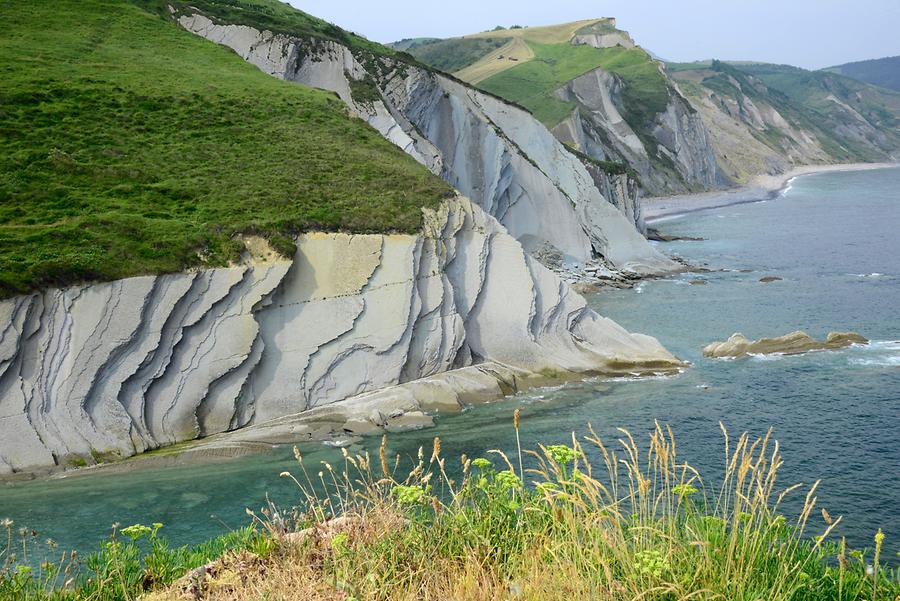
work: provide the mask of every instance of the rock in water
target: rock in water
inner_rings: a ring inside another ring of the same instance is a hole
[[[868,344],[869,340],[857,333],[853,332],[830,332],[826,339],[826,344],[832,347],[840,348],[856,344]]]
[[[868,340],[859,334],[852,332],[835,332],[829,333],[825,341],[818,341],[802,331],[795,332],[776,338],[764,338],[753,341],[749,340],[742,333],[736,333],[724,342],[714,342],[703,349],[704,356],[715,358],[740,357],[753,354],[783,354],[787,355],[800,354],[817,350],[830,350],[842,348],[857,344],[867,344]]]

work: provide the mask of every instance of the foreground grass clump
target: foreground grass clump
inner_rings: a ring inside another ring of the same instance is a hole
[[[169,17],[125,1],[77,0],[46,2],[11,0],[0,3],[0,70],[4,81],[0,89],[0,297],[55,285],[182,270],[188,267],[225,265],[243,250],[233,235],[252,232],[268,237],[281,252],[291,252],[290,233],[314,229],[362,232],[417,231],[423,206],[435,206],[451,192],[448,186],[360,120],[349,117],[343,104],[333,95],[269,77],[230,51],[182,30]]]
[[[378,457],[344,452],[343,465],[336,468],[328,463],[309,469],[297,451],[299,474],[282,473],[296,482],[303,498],[300,507],[289,513],[270,507],[253,519],[267,533],[249,546],[261,547],[260,553],[231,552],[173,584],[143,596],[144,601],[175,599],[315,599],[348,601],[352,599],[559,600],[586,599],[895,601],[900,593],[900,573],[886,565],[889,553],[882,533],[874,535],[874,552],[852,550],[830,536],[840,520],[817,507],[816,484],[802,492],[797,485],[780,490],[775,481],[782,462],[777,443],[768,438],[725,440],[725,470],[712,491],[697,472],[679,458],[673,433],[657,426],[645,452],[625,430],[615,446],[608,446],[591,430],[583,439],[508,455],[498,450],[474,459],[462,456],[459,470],[448,468],[437,438],[428,458],[423,448],[407,476],[398,476],[400,457],[391,458],[384,439]],[[109,578],[104,589],[82,589],[87,596],[58,598],[126,599]],[[781,512],[783,500],[794,493],[804,502],[796,515],[789,519]],[[7,570],[5,586],[18,574]],[[30,598],[53,598],[45,592]]]
[[[592,430],[584,439],[515,454],[512,459],[498,450],[477,459],[462,458],[462,479],[449,478],[438,438],[429,459],[420,451],[418,465],[401,481],[383,443],[379,459],[347,455],[340,474],[327,464],[313,479],[304,467],[297,482],[303,492],[309,522],[322,524],[272,574],[316,557],[322,566],[319,577],[355,599],[639,599],[894,600],[900,593],[900,573],[884,568],[887,551],[879,532],[874,554],[848,550],[844,542],[828,538],[839,521],[816,507],[816,485],[801,493],[795,485],[779,491],[775,481],[783,459],[771,438],[726,440],[725,470],[715,491],[708,491],[700,475],[678,457],[673,433],[657,427],[645,452],[625,430],[615,448],[606,445]],[[243,588],[249,598],[286,595],[269,576]],[[789,521],[780,511],[783,500],[792,493],[806,495],[799,513]],[[326,522],[335,513],[354,518]],[[276,535],[283,521],[268,521]]]
[[[251,552],[255,558],[267,558],[275,547],[273,540],[251,527],[242,528],[200,545],[172,547],[159,534],[162,524],[134,525],[120,529],[116,524],[109,540],[101,544],[99,551],[81,559],[76,553],[59,551],[52,540],[38,542],[37,534],[25,527],[16,531],[10,519],[0,522],[5,540],[0,548],[0,600],[92,601],[119,601],[135,599],[144,591],[168,585],[190,570],[200,567],[216,558]]]

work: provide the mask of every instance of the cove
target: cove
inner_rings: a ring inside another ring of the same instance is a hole
[[[900,534],[900,439],[900,250],[900,169],[865,172],[823,174],[799,178],[785,195],[765,202],[723,208],[667,221],[661,227],[670,234],[705,238],[702,242],[672,242],[659,247],[712,271],[643,282],[634,290],[604,291],[589,298],[592,307],[631,330],[649,333],[693,366],[679,376],[645,380],[595,380],[533,391],[456,415],[439,416],[436,428],[390,436],[390,451],[410,458],[436,435],[442,438],[445,456],[478,456],[493,448],[511,450],[515,444],[511,420],[513,409],[522,408],[523,446],[569,441],[572,431],[584,435],[588,421],[611,444],[618,435],[616,427],[627,427],[642,443],[657,420],[674,428],[681,456],[712,478],[721,470],[723,449],[720,420],[734,436],[745,429],[757,435],[772,427],[786,461],[781,476],[781,486],[821,479],[819,503],[846,520],[838,532],[860,547],[870,545],[875,529],[884,528],[892,555]],[[57,541],[61,547],[89,551],[108,534],[111,523],[162,522],[172,543],[197,542],[247,522],[245,507],[260,508],[268,498],[284,507],[299,501],[291,483],[278,474],[295,466],[289,444],[268,453],[221,462],[13,483],[0,487],[0,514]],[[800,328],[820,339],[830,330],[856,330],[874,342],[870,346],[798,356],[719,361],[701,358],[701,347],[739,331],[751,338],[780,335]],[[302,447],[307,465],[339,459],[339,451],[315,445]],[[767,275],[784,279],[766,284],[758,281]],[[380,441],[370,438],[363,446],[374,450]],[[691,285],[701,278],[707,285]]]

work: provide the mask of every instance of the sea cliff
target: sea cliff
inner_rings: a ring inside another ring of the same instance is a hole
[[[163,446],[265,422],[467,366],[489,363],[503,366],[494,378],[500,390],[526,385],[592,374],[644,373],[676,370],[681,364],[653,338],[630,333],[589,309],[584,300],[528,254],[497,220],[463,197],[427,212],[420,235],[366,235],[310,233],[299,236],[294,260],[282,260],[262,247],[248,250],[241,265],[172,275],[138,277],[106,283],[48,290],[0,302],[0,441],[0,470],[4,473],[46,471],[124,457]],[[363,420],[381,428],[373,403],[360,403],[345,419]],[[485,387],[484,376],[473,379],[474,389]],[[346,424],[336,423],[333,428],[342,434]]]

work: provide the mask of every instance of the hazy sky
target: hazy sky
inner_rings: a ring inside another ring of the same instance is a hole
[[[639,44],[667,60],[684,61],[712,58],[731,60],[755,60],[817,68],[863,59],[900,55],[900,0],[480,0],[289,0],[294,6],[380,42],[389,42],[408,37],[450,37],[486,30],[498,25],[542,25],[606,16],[617,16],[619,28],[629,30]]]

